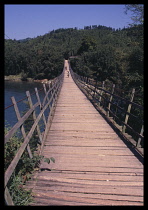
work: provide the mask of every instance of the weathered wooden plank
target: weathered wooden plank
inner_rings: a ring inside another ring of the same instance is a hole
[[[101,174],[105,174],[110,176],[111,175],[129,176],[132,176],[137,175],[135,176],[139,175],[137,176],[143,176],[143,172],[142,174],[141,171],[138,173],[133,172],[129,171],[130,172],[124,172],[124,174],[121,170],[120,172],[119,170],[114,172],[113,170],[112,172],[106,171],[88,171],[78,170],[80,171],[76,170],[64,170],[56,169],[52,169],[47,172],[54,173],[58,173],[73,174],[81,174],[83,178],[83,175],[88,174],[95,174],[93,175]],[[107,167],[103,167],[101,168],[105,168]],[[46,171],[47,170],[43,171],[46,172]]]
[[[128,187],[123,185],[122,187],[120,186],[115,186],[109,185],[106,187],[102,185],[93,187],[96,184],[92,185],[87,185],[87,182],[85,182],[85,184],[76,183],[72,183],[68,182],[67,183],[63,182],[53,182],[55,181],[50,182],[46,180],[39,180],[36,185],[35,189],[45,190],[50,192],[51,191],[52,193],[53,190],[61,192],[69,192],[86,194],[101,195],[99,194],[103,195],[108,196],[106,195],[120,196],[128,196],[139,197],[142,201],[143,195],[143,188],[140,186],[135,186],[137,187],[132,186]],[[27,189],[31,189],[35,186],[33,184],[34,182],[29,181],[29,185],[27,185]],[[128,188],[128,192],[127,190]]]
[[[91,172],[91,170],[94,174],[94,176],[96,172],[111,173],[117,173],[119,172],[125,174],[133,174],[131,173],[141,174],[142,176],[143,172],[139,167],[139,169],[137,168],[133,168],[121,167],[123,168],[112,166],[111,167],[107,166],[108,167],[98,166],[88,167],[80,165],[77,166],[77,164],[70,165],[66,166],[66,165],[61,166],[60,162],[57,166],[57,167],[52,166],[48,168],[49,167],[41,166],[42,169],[47,168],[51,170],[67,170],[80,172],[84,171],[82,172]]]
[[[73,142],[70,138],[70,141],[69,138],[66,138],[61,140],[60,137],[55,138],[57,139],[52,138],[54,139],[50,139],[53,141],[48,140],[48,143],[47,140],[45,145],[47,146],[47,145],[51,146],[49,145],[64,146],[74,146],[72,145],[83,146],[85,143],[85,147],[90,146],[92,147],[93,146],[97,147],[102,146],[116,146],[114,145],[118,146],[122,146],[123,145],[119,143],[121,142],[118,142],[116,143],[117,140],[111,140],[111,141],[104,139],[101,140],[103,141],[99,141],[99,139],[95,140],[97,141],[91,141],[91,139],[87,141],[81,139],[81,141],[77,138],[73,138]]]
[[[118,166],[124,167],[129,166],[129,161],[131,161],[131,164],[133,168],[136,168],[141,165],[137,163],[139,162],[135,162],[135,158],[130,156],[115,156],[116,155],[112,156],[100,154],[89,155],[91,156],[88,159],[88,154],[85,153],[83,156],[79,156],[79,153],[77,158],[75,158],[74,154],[70,156],[69,154],[68,156],[63,154],[61,158],[61,154],[59,154],[55,155],[55,159],[57,160],[55,164],[55,166],[59,163],[72,165],[77,163],[78,166],[82,164],[83,164],[83,166],[89,167],[91,164],[91,167],[96,166],[103,166],[104,164],[107,166],[110,165],[111,167],[115,166],[119,167]],[[112,163],[107,164],[104,163],[106,162],[110,162],[109,160],[111,159],[112,157]],[[121,160],[122,162],[123,158],[124,157],[124,162],[121,166],[120,162]],[[48,158],[49,154],[50,153],[45,153]],[[79,163],[78,160],[78,159],[79,157]]]
[[[99,198],[95,199],[93,198],[89,198],[87,195],[87,198],[83,197],[79,197],[74,195],[69,195],[65,193],[59,192],[61,193],[53,192],[49,193],[45,192],[39,192],[35,191],[36,193],[36,195],[35,196],[40,198],[41,197],[45,199],[46,198],[54,199],[59,200],[70,201],[75,202],[75,205],[78,205],[79,202],[83,202],[88,205],[90,204],[101,205],[123,205],[124,202],[124,205],[142,205],[142,202],[137,201],[137,202],[125,200],[125,201],[105,199],[100,198],[99,200]],[[50,202],[49,203],[50,205]]]
[[[131,186],[138,187],[143,186],[143,182],[139,181],[126,181],[122,180],[120,181],[116,180],[115,182],[115,180],[111,180],[107,179],[97,180],[87,179],[87,185],[92,186],[93,189],[95,183],[95,187],[100,187],[100,186],[104,187],[113,186],[118,186],[116,187],[121,186],[119,187],[125,186],[123,187],[127,186]],[[38,177],[38,180],[42,181],[42,180],[47,181],[47,183],[57,182],[58,183],[62,183],[60,182],[67,184],[65,183],[78,184],[84,184],[85,186],[86,182],[86,179],[76,179],[64,177],[65,178],[61,177],[55,177],[45,176],[41,176],[43,177]]]
[[[46,177],[54,178],[58,177],[59,178],[69,178],[77,180],[92,180],[97,181],[101,180],[106,181],[119,181],[130,182],[143,181],[143,176],[138,174],[134,173],[127,175],[120,173],[122,174],[117,173],[119,174],[109,173],[111,174],[103,173],[95,173],[95,175],[94,177],[94,173],[66,173],[62,172],[62,173],[50,171],[45,171],[47,170],[40,172],[38,175],[38,179],[44,179],[44,175]],[[83,176],[81,175],[83,174]]]
[[[75,190],[76,189],[70,188],[67,189],[64,187],[61,188],[57,186],[55,190],[58,194],[65,194],[70,196],[74,196],[84,198],[92,198],[97,200],[100,199],[110,200],[123,201],[130,201],[143,202],[143,197],[141,196],[136,195],[132,195],[120,194],[117,190],[116,194],[108,193],[88,193],[84,191],[80,192]],[[46,187],[46,185],[43,185],[44,187],[41,191],[40,186],[38,186],[36,187],[36,191],[41,192],[45,192],[50,193],[52,189]],[[51,188],[53,188],[52,185]]]
[[[70,206],[79,205],[86,206],[89,204],[84,203],[85,202],[80,202],[76,204],[76,202],[71,201],[67,201],[63,200],[55,199],[52,197],[53,198],[46,197],[48,198],[40,197],[40,200],[38,200],[38,197],[34,199],[36,199],[36,202],[31,204],[31,206]],[[89,205],[93,205],[94,204],[90,204]]]

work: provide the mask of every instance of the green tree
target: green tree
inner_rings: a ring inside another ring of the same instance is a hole
[[[77,53],[80,54],[82,54],[84,52],[92,51],[96,49],[96,44],[97,46],[96,41],[96,40],[91,37],[86,37],[82,39],[82,42],[80,48],[79,48]]]
[[[127,4],[129,5],[125,5],[125,14],[129,13],[127,12],[130,11],[132,12],[132,16],[131,18],[133,22],[133,26],[135,24],[143,24],[144,20],[144,5],[140,4]]]
[[[133,16],[137,17],[136,21],[137,25],[133,25],[126,28],[116,30],[109,27],[98,25],[91,26],[78,30],[70,28],[68,29],[59,29],[33,39],[27,39],[23,42],[11,40],[5,40],[5,75],[16,74],[21,75],[22,70],[27,77],[52,79],[60,74],[63,69],[63,60],[70,58],[72,69],[79,74],[96,79],[100,81],[107,80],[115,83],[119,87],[127,90],[134,86],[138,89],[143,85],[143,45],[144,41],[143,36],[143,24],[137,24],[142,20],[143,12],[143,5],[126,5],[127,12],[132,10]],[[137,21],[139,17],[139,22]]]

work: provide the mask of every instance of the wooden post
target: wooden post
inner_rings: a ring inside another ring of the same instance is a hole
[[[50,96],[51,98],[54,92],[54,89],[51,88],[54,86],[54,82],[53,82],[50,84],[50,88],[52,89],[50,92],[51,96]],[[50,110],[51,110],[55,100],[54,96],[53,99],[53,100],[50,106]]]
[[[95,95],[97,87],[97,81],[98,83],[97,79],[96,82],[94,90],[93,99],[95,96]]]
[[[133,102],[134,94],[135,94],[135,90],[133,87],[130,100],[131,101],[129,102]],[[128,107],[127,112],[130,113],[132,105],[133,104],[129,103]],[[129,116],[129,114],[126,114],[125,120],[124,123],[127,124]],[[126,125],[123,125],[122,130],[123,133],[125,133],[126,127]]]
[[[140,138],[139,136],[138,141],[136,145],[136,147],[140,147],[141,140],[141,136]],[[144,126],[143,124],[141,130],[140,135],[143,135],[144,130]]]
[[[28,91],[26,91],[26,95],[27,95],[30,108],[34,107],[33,106],[32,100],[30,94],[30,92]],[[41,144],[42,142],[42,137],[40,129],[38,123],[37,125],[37,131],[40,141]],[[35,109],[33,112],[33,117],[35,123],[36,118]]]
[[[37,99],[40,105],[40,111],[42,107],[41,102],[39,95],[38,90],[39,89],[35,88],[35,91]],[[43,114],[43,119],[45,127],[46,127],[46,119],[44,113]]]
[[[39,98],[38,90],[39,89],[35,88],[35,91],[37,99],[40,105],[40,110],[42,108],[41,105],[40,96]]]
[[[19,111],[16,101],[14,97],[11,97],[12,102],[14,105],[15,112],[18,120],[20,120],[21,117]],[[26,137],[26,135],[25,130],[23,125],[21,126],[21,130],[24,140]],[[27,146],[27,150],[30,158],[32,158],[33,157],[31,152],[29,144]]]
[[[56,91],[57,85],[55,81],[52,85],[52,88],[54,85],[54,89],[52,89],[51,94],[52,97],[53,95],[52,107],[54,105],[56,98]]]
[[[45,83],[44,85],[43,83],[44,93],[45,91],[45,97],[47,93],[47,92]],[[47,97],[47,101],[49,101],[48,95]]]
[[[37,88],[35,88],[36,96],[38,101],[40,105],[40,111],[42,107],[41,108],[41,103],[40,99]],[[46,119],[44,113],[43,114],[43,120],[46,127]]]
[[[46,96],[47,93],[46,86],[43,82],[43,86],[45,94]]]
[[[48,102],[49,100],[47,93],[46,87],[44,83],[43,86],[45,95],[42,105],[43,106],[45,105],[47,99]],[[49,85],[48,95],[50,91],[50,94],[52,94],[50,88],[51,85],[52,87],[52,81]],[[50,103],[48,106],[49,110],[50,113],[51,106]],[[42,108],[43,108],[43,107],[42,107]]]
[[[54,84],[53,80],[50,84],[50,87],[48,88],[52,89],[50,92],[51,95],[53,94],[54,90],[52,88]],[[51,97],[51,96],[50,96],[50,97]]]
[[[100,93],[99,101],[98,105],[100,106],[100,104],[102,96],[103,90],[101,90]],[[104,89],[105,83],[105,81],[103,81],[102,85],[102,89]]]
[[[60,81],[59,79],[57,82],[56,80],[55,87],[55,93],[54,91],[55,98],[54,96],[55,101],[56,101],[58,94],[58,89]]]
[[[111,103],[113,96],[111,94],[110,97],[108,107],[107,115],[109,118],[109,114]],[[116,84],[113,84],[111,93],[113,94],[114,93],[115,85]]]
[[[7,205],[14,206],[14,204],[10,195],[8,188],[6,186],[5,190],[5,194],[4,192],[5,196],[5,201]]]

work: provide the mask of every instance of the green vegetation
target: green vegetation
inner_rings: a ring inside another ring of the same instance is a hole
[[[131,18],[133,22],[131,25],[138,24],[143,24],[144,20],[144,5],[142,4],[127,4],[129,5],[125,5],[125,14],[127,14],[129,10],[130,12],[131,10],[132,14]]]
[[[33,191],[24,189],[24,186],[26,182],[30,179],[32,175],[35,170],[38,170],[41,160],[48,163],[48,165],[51,161],[55,163],[55,159],[53,157],[49,158],[45,158],[44,156],[40,155],[38,155],[38,146],[39,146],[38,142],[37,133],[35,132],[29,143],[30,148],[33,155],[32,159],[29,156],[27,150],[24,152],[17,165],[9,181],[7,186],[8,188],[13,201],[14,205],[29,205],[29,203],[33,201],[32,192]],[[5,153],[4,157],[5,167],[4,166],[5,172],[15,156],[23,141],[23,138],[21,137],[19,132],[12,137],[10,139],[5,145]],[[30,118],[29,117],[25,124],[26,130],[26,131],[29,130],[30,124]],[[10,127],[5,127],[5,135],[10,129]]]
[[[51,32],[33,39],[27,39],[23,41],[9,40],[5,40],[5,75],[16,75],[20,74],[23,80],[29,77],[35,79],[51,79],[58,75],[62,72],[64,59],[70,59],[73,70],[82,75],[96,79],[100,81],[107,80],[116,84],[120,88],[124,89],[126,91],[136,87],[136,91],[139,91],[142,98],[143,90],[143,25],[139,24],[128,28],[118,29],[116,30],[112,28],[99,25],[88,26],[84,26],[84,29],[77,30],[77,28],[59,29],[51,31]]]

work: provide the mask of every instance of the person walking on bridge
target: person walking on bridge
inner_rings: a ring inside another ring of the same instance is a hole
[[[67,70],[67,77],[69,77],[69,70]]]

